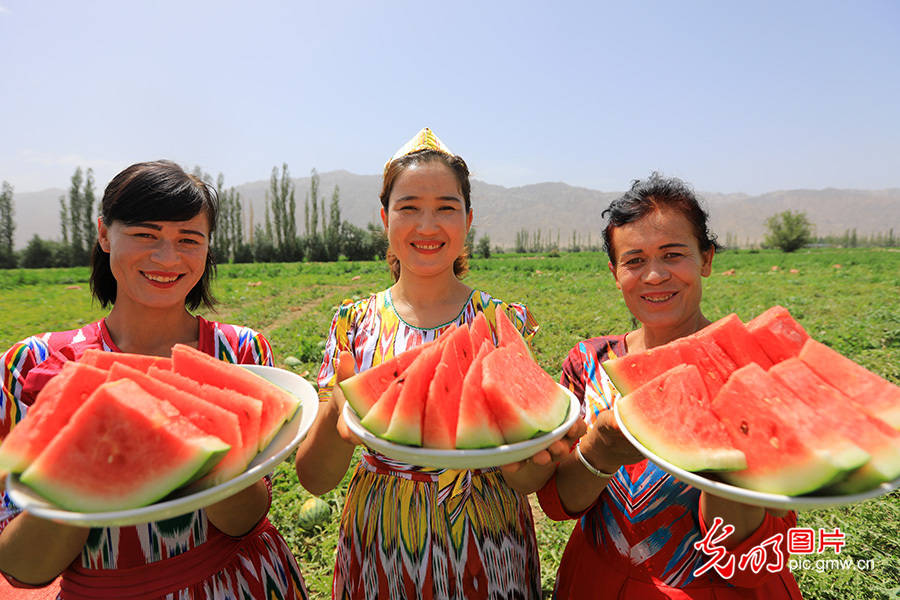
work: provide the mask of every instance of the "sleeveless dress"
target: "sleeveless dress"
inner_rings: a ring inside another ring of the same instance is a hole
[[[307,599],[307,592],[297,564],[286,543],[266,517],[251,532],[239,537],[226,536],[207,520],[205,509],[177,517],[133,526],[92,528],[81,554],[50,587],[61,587],[59,599],[78,600],[90,598],[193,600],[227,600],[249,598]],[[12,346],[0,359],[2,371],[2,395],[0,399],[0,433],[4,436],[23,418],[38,392],[67,360],[76,360],[88,348],[119,352],[102,320],[75,330],[32,336]],[[273,365],[271,347],[262,335],[246,327],[218,323],[198,317],[199,326],[198,349],[230,363]],[[20,512],[4,492],[0,509],[0,531]],[[35,587],[24,584],[6,575],[10,584],[17,587]]]
[[[772,573],[766,569],[735,569],[730,578],[721,577],[715,568],[695,575],[712,557],[693,547],[708,533],[700,508],[700,491],[674,478],[647,460],[619,469],[593,505],[578,515],[568,514],[560,501],[554,476],[537,495],[546,514],[553,520],[578,519],[563,555],[557,575],[554,598],[605,599],[621,598],[726,600],[737,599],[781,600],[801,598],[800,591],[786,563],[780,571]],[[581,399],[586,422],[590,425],[599,413],[613,406],[618,393],[600,366],[600,362],[627,354],[624,335],[590,338],[573,347],[564,363],[561,382]],[[796,514],[791,512],[781,519],[767,513],[759,528],[734,548],[722,543],[733,555],[740,556],[763,541],[796,525]],[[766,547],[766,565],[775,564],[773,550]],[[788,555],[782,542],[780,549],[784,558]]]
[[[498,469],[459,470],[427,468],[395,461],[366,447],[353,475],[342,514],[332,593],[334,598],[348,599],[431,598],[468,600],[510,598],[541,598],[540,571],[532,516],[527,497],[509,487]],[[454,324],[461,325],[470,322],[482,311],[493,328],[497,310],[504,310],[529,341],[538,328],[525,306],[505,303],[475,290],[455,320],[433,329],[416,328],[404,322],[393,307],[389,289],[357,302],[345,301],[333,319],[322,366],[318,375],[320,400],[329,400],[335,380],[336,361],[341,350],[352,351],[358,373],[407,350],[436,338]]]

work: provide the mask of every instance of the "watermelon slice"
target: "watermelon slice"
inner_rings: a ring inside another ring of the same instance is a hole
[[[388,427],[383,437],[390,441],[403,444],[421,446],[422,442],[422,417],[428,392],[428,388],[442,354],[443,344],[432,344],[421,353],[416,361],[406,369],[404,373],[406,381],[400,392]]]
[[[459,404],[459,412],[456,428],[455,448],[468,449],[498,446],[504,442],[503,436],[487,404],[487,400],[482,387],[482,366],[485,356],[494,350],[493,341],[483,340],[482,345],[465,375],[463,382]]]
[[[145,373],[149,370],[150,366],[155,366],[161,369],[172,370],[172,358],[119,352],[109,352],[96,349],[88,349],[83,354],[78,361],[95,367],[108,370],[116,363],[121,363]]]
[[[816,413],[820,427],[833,430],[851,440],[871,455],[870,461],[837,483],[829,487],[827,491],[842,494],[854,493],[870,489],[883,482],[892,480],[900,475],[900,434],[882,421],[857,410],[850,399],[816,375],[807,365],[797,358],[789,358],[770,368],[769,374],[794,390],[803,390],[797,396]]]
[[[263,450],[271,441],[283,423],[291,418],[299,406],[299,399],[261,377],[246,370],[224,362],[188,346],[178,344],[172,348],[173,367],[175,372],[217,387],[229,389],[253,398],[259,399],[262,403],[262,409],[259,433],[259,450]]]
[[[496,310],[495,314],[498,342],[497,347],[512,347],[521,353],[528,357],[532,356],[529,346],[525,341],[521,333],[515,326],[503,310]]]
[[[406,351],[376,366],[372,367],[341,382],[339,384],[348,402],[360,418],[364,418],[375,403],[388,387],[419,355],[432,341]]]
[[[784,307],[777,305],[765,311],[746,324],[746,328],[764,351],[774,364],[798,355],[804,343],[810,337],[804,329],[789,313]]]
[[[261,401],[239,393],[200,383],[174,372],[151,367],[148,375],[178,389],[203,399],[231,412],[237,416],[240,425],[242,446],[242,461],[246,464],[250,463],[258,452],[262,406]]]
[[[109,380],[129,379],[141,386],[144,390],[158,398],[164,398],[194,425],[205,433],[216,436],[230,446],[230,450],[210,472],[190,484],[190,492],[203,489],[231,479],[242,472],[247,465],[238,416],[233,413],[214,404],[149,376],[122,363],[115,363],[109,371]]]
[[[477,349],[481,347],[483,341],[489,341],[493,347],[495,345],[491,328],[484,311],[478,313],[469,325],[473,348]]]
[[[526,354],[522,355],[521,348],[514,346],[499,347],[485,356],[482,365],[483,388],[489,407],[506,443],[512,443],[528,439],[539,433],[551,431],[565,420],[569,407],[569,397],[563,389]]]
[[[756,364],[751,363],[734,372],[711,404],[712,411],[725,426],[735,447],[744,452],[747,460],[747,470],[721,473],[722,478],[741,487],[762,492],[789,495],[798,495],[814,491],[835,481],[846,473],[861,466],[869,459],[869,455],[835,432],[816,431],[811,424],[810,410],[788,390]]]
[[[725,428],[710,410],[710,399],[699,370],[695,365],[681,365],[661,374],[629,394],[617,400],[617,409],[628,430],[648,449],[671,463],[688,471],[746,469],[747,463],[744,454],[734,447]]]
[[[773,364],[763,349],[749,332],[736,314],[732,313],[720,319],[688,337],[711,337],[735,363],[739,367],[752,363],[759,364],[763,369],[767,369]]]
[[[710,400],[714,398],[733,372],[737,369],[737,366],[711,338],[686,338],[679,347],[684,363],[696,365],[701,373],[708,392]]]
[[[17,424],[6,437],[0,447],[0,470],[16,473],[24,471],[67,423],[88,397],[106,381],[107,371],[76,362],[66,362],[59,373],[48,382],[38,395],[34,403],[28,410],[24,419]]]
[[[633,353],[603,362],[602,366],[619,392],[624,395],[629,394],[648,381],[684,362],[681,353],[680,346],[686,343],[682,340],[677,340],[642,352]]]
[[[422,447],[450,449],[454,448],[461,390],[464,376],[474,358],[468,327],[459,327],[451,333],[443,347],[440,360],[428,389],[422,423]]]
[[[381,395],[365,416],[360,421],[362,425],[377,436],[383,437],[390,425],[391,419],[399,397],[406,380],[406,375],[399,375],[388,387]]]
[[[158,400],[131,381],[118,381],[102,385],[88,399],[31,465],[21,474],[21,481],[52,502],[68,510],[86,512],[116,511],[139,507],[154,502],[192,478],[225,444],[209,435],[190,436],[165,413]]]
[[[797,357],[805,363],[824,380],[853,400],[870,415],[882,420],[895,429],[900,430],[900,387],[880,377],[825,345],[812,339],[808,339]]]

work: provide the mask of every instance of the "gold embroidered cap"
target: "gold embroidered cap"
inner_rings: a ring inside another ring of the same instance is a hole
[[[443,143],[430,129],[426,127],[421,130],[400,148],[389,160],[385,165],[385,170],[394,161],[407,155],[420,150],[430,149],[445,153],[451,156],[455,154],[448,148]]]

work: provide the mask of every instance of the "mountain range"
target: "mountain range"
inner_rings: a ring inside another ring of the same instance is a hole
[[[817,235],[841,235],[854,228],[859,236],[894,231],[894,236],[900,236],[900,188],[877,190],[827,189],[819,190],[802,189],[774,191],[759,195],[736,193],[697,192],[710,212],[712,229],[723,243],[728,239],[740,246],[758,245],[765,233],[765,219],[784,210],[803,211],[813,224]],[[560,182],[548,182],[508,188],[473,179],[472,200],[476,237],[488,235],[493,246],[513,247],[518,231],[541,232],[541,240],[560,240],[560,247],[567,247],[576,231],[580,243],[599,243],[602,227],[601,213],[622,191],[602,191],[573,186]],[[327,209],[334,187],[338,185],[342,219],[362,227],[371,222],[379,222],[381,176],[377,175],[361,175],[339,170],[320,174],[319,196],[324,198]],[[21,249],[34,234],[46,239],[60,239],[59,199],[67,190],[55,188],[41,191],[15,194],[15,246]],[[245,221],[249,222],[251,213],[256,224],[264,221],[266,191],[270,185],[267,179],[235,186],[244,204]],[[297,208],[298,231],[303,232],[304,200],[310,187],[310,177],[293,178]],[[95,195],[102,198],[102,188]]]

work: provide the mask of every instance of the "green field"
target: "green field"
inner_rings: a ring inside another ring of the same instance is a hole
[[[823,249],[786,254],[770,251],[725,252],[716,257],[712,276],[704,283],[704,314],[713,320],[734,311],[745,321],[774,304],[786,306],[814,337],[894,382],[900,382],[900,249]],[[302,361],[294,370],[314,381],[331,318],[342,298],[360,298],[391,283],[382,263],[340,263],[231,265],[222,266],[214,290],[220,301],[217,312],[205,314],[208,318],[249,325],[265,333],[274,347],[278,367],[290,355]],[[556,378],[563,358],[573,345],[585,337],[624,332],[632,328],[631,319],[606,267],[606,256],[590,252],[556,257],[508,255],[474,261],[466,282],[498,297],[527,303],[542,325],[534,343],[536,360]],[[800,526],[841,530],[846,536],[842,554],[810,554],[812,566],[794,571],[806,599],[863,599],[900,597],[900,494],[895,494],[847,507],[800,513]],[[105,313],[90,301],[87,268],[28,271],[0,271],[0,348],[36,332],[73,328],[101,317]],[[296,512],[308,495],[298,484],[291,463],[276,470],[274,502],[270,516],[294,549],[314,598],[329,598],[338,515],[347,481],[324,497],[334,508],[332,522],[309,533],[294,526]],[[535,509],[544,586],[548,594],[572,523],[551,523]],[[816,560],[850,559],[864,566],[850,569]]]

